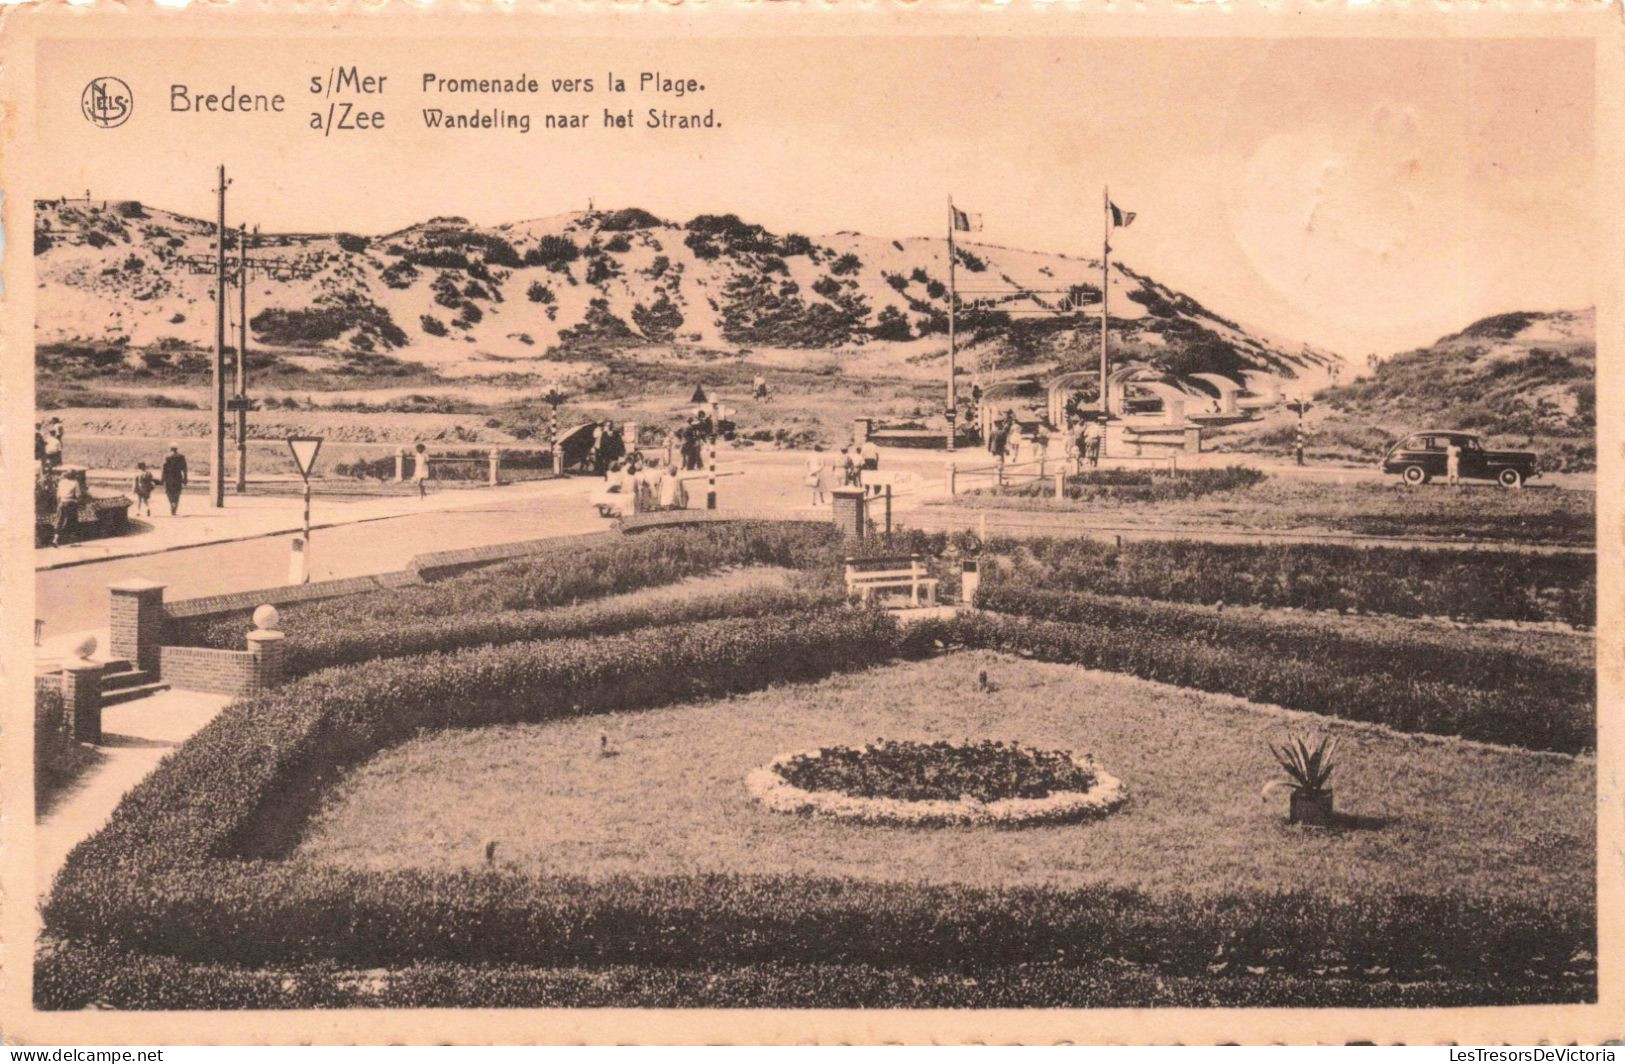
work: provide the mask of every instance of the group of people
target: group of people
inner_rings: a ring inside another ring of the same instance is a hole
[[[862,485],[862,471],[879,471],[880,452],[872,441],[865,440],[863,444],[850,443],[841,448],[838,455],[825,455],[822,445],[817,445],[808,460],[804,481],[811,491],[811,505],[815,507],[826,505],[830,502],[830,491],[833,486],[857,487]]]
[[[605,476],[615,463],[626,457],[627,449],[622,429],[613,422],[606,421],[594,425],[588,461],[595,475]]]
[[[54,420],[36,428],[36,510],[44,545],[63,546],[78,537],[81,506],[90,501],[84,469],[78,467],[64,467],[62,460],[62,424]],[[188,481],[187,464],[177,445],[172,445],[156,476],[145,461],[139,461],[130,486],[134,498],[133,511],[139,515],[152,516],[151,497],[161,485],[168,500],[171,517],[177,514],[182,492]]]
[[[684,425],[668,431],[662,443],[665,465],[678,465],[683,471],[693,471],[703,468],[705,447],[717,434],[716,421],[703,409],[688,417]]]
[[[180,452],[178,446],[172,445],[161,466],[159,475],[155,477],[145,462],[138,462],[132,487],[135,497],[135,512],[151,516],[151,497],[156,486],[162,485],[168,502],[171,516],[177,515],[182,492],[189,480],[189,473],[186,458]]]
[[[1040,455],[1046,453],[1050,446],[1050,438],[1041,430],[1031,438],[1022,432],[1013,411],[1007,409],[999,420],[994,423],[987,442],[988,452],[1004,462],[1018,465],[1036,463]],[[1077,459],[1080,465],[1099,467],[1105,428],[1099,420],[1085,417],[1077,431],[1068,436],[1068,457]]]
[[[622,459],[615,459],[605,474],[605,485],[591,499],[602,517],[619,517],[633,513],[687,508],[687,493],[680,471],[674,462],[648,461],[640,451],[633,450]]]

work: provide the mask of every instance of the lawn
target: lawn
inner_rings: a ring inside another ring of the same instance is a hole
[[[500,867],[586,876],[727,873],[803,875],[983,887],[1104,885],[1139,888],[1152,896],[1304,888],[1329,901],[1410,892],[1565,905],[1590,896],[1593,874],[1595,761],[1402,735],[1375,728],[1271,710],[1234,700],[1113,675],[982,652],[963,653],[698,704],[614,715],[428,733],[384,751],[351,771],[329,793],[294,854],[298,860],[376,870],[479,868],[491,842]],[[881,738],[1000,738],[1091,753],[1131,791],[1127,807],[1099,822],[1011,830],[866,827],[771,814],[755,805],[744,790],[744,774],[780,752]],[[1344,826],[1326,833],[1284,825],[1284,797],[1261,800],[1260,786],[1275,775],[1265,744],[1285,728],[1311,725],[1342,737],[1341,764],[1334,782]],[[996,690],[979,693],[975,677],[985,668]]]
[[[1023,510],[1086,515],[1092,521],[1110,523],[1298,533],[1331,532],[1381,536],[1585,545],[1595,544],[1596,499],[1595,492],[1542,486],[1512,492],[1492,485],[1402,487],[1395,482],[1332,482],[1274,476],[1258,485],[1180,501],[1123,503],[1105,499],[1055,499],[1030,487],[962,494],[942,504],[967,509]]]

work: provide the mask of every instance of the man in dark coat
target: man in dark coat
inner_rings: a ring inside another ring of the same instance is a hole
[[[178,447],[172,446],[163,463],[160,479],[169,502],[171,516],[176,515],[182,491],[188,481],[188,471],[185,457],[179,453]]]

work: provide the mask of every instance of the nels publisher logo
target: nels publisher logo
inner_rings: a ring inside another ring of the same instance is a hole
[[[128,85],[119,78],[110,76],[96,78],[89,82],[81,95],[81,111],[89,121],[102,128],[113,128],[125,123],[133,109],[133,95]]]

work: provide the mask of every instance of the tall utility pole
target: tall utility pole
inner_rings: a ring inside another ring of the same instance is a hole
[[[955,251],[953,234],[956,221],[951,195],[948,200],[948,230],[947,237],[949,286],[948,331],[947,425],[946,446],[949,453],[955,449],[955,426],[957,413],[955,380],[956,370],[956,324]]]
[[[1109,277],[1109,241],[1112,227],[1109,188],[1103,187],[1103,212],[1102,301],[1099,363],[1100,362],[1099,398],[1102,420],[1108,415],[1107,390],[1108,356],[1107,351]]]
[[[239,227],[239,331],[236,354],[236,368],[234,397],[237,458],[235,492],[242,495],[246,490],[246,441],[247,419],[246,380],[246,349],[248,330],[246,308],[249,271],[247,229],[246,223]]]
[[[227,185],[224,164],[218,166],[217,260],[216,265],[217,288],[216,295],[217,322],[213,364],[213,456],[210,475],[212,505],[217,508],[224,507],[225,424],[225,401],[224,352],[226,336],[226,305],[227,285],[225,203]]]

